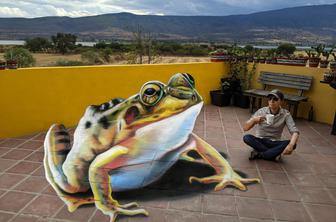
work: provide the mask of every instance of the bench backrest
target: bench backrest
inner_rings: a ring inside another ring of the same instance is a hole
[[[260,81],[265,87],[268,85],[279,86],[297,89],[300,90],[300,91],[301,96],[304,90],[309,90],[312,82],[313,76],[296,75],[280,73],[266,72],[261,72],[259,79],[259,83]]]

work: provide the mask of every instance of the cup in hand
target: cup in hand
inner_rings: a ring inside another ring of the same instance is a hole
[[[266,122],[268,125],[272,125],[274,120],[274,115],[272,114],[267,114],[266,117]]]

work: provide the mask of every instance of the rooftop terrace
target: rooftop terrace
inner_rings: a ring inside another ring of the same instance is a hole
[[[136,201],[150,213],[150,217],[118,217],[118,221],[226,221],[254,222],[279,221],[336,221],[336,136],[329,135],[332,126],[298,119],[296,123],[301,133],[297,149],[292,155],[284,157],[283,162],[253,161],[248,160],[250,150],[242,141],[243,132],[242,125],[250,116],[248,110],[234,107],[221,108],[210,105],[206,105],[199,116],[194,131],[220,151],[226,153],[231,164],[234,168],[247,174],[251,177],[258,177],[262,180],[261,184],[253,184],[248,186],[248,190],[244,192],[231,188],[227,188],[219,192],[212,191],[213,186],[201,186],[197,184],[187,184],[186,179],[194,172],[209,173],[208,169],[201,165],[197,165],[185,162],[179,162],[157,183],[144,189],[115,195],[122,202]],[[44,170],[42,165],[44,132],[22,137],[0,139],[0,221],[24,222],[41,221],[109,221],[109,218],[104,215],[92,205],[81,207],[73,213],[69,213],[64,204],[49,185],[44,176]],[[283,137],[288,137],[289,133],[285,130]]]

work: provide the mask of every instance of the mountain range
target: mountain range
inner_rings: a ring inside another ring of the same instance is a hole
[[[167,16],[145,15],[137,15],[129,13],[120,13],[81,17],[74,18],[66,17],[12,18],[0,18],[0,39],[11,40],[25,39],[35,37],[50,37],[58,32],[71,33],[77,35],[79,40],[86,41],[109,40],[127,40],[132,39],[134,33],[140,26],[143,33],[150,33],[156,39],[161,40],[196,41],[207,41],[238,43],[259,43],[274,44],[282,42],[290,42],[298,44],[315,44],[319,43],[332,44],[336,43],[336,4],[329,5],[319,5],[288,8],[243,15],[217,16]]]

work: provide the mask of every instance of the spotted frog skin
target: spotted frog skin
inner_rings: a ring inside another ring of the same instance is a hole
[[[192,132],[197,117],[203,105],[203,100],[196,90],[194,80],[191,75],[178,73],[171,77],[167,85],[157,81],[152,81],[143,85],[139,93],[125,100],[121,99],[114,99],[107,103],[97,106],[88,106],[75,131],[73,145],[71,146],[68,132],[63,125],[57,124],[51,126],[46,136],[44,144],[45,151],[44,164],[47,179],[59,196],[68,205],[68,210],[72,212],[80,205],[94,203],[98,209],[115,221],[117,214],[132,215],[142,214],[148,216],[147,210],[135,208],[139,206],[134,202],[123,205],[112,197],[112,191],[123,191],[143,187],[157,180],[179,159],[191,161],[198,161],[187,155],[189,151],[194,150],[202,157],[202,161],[214,168],[216,174],[204,178],[190,177],[190,183],[194,181],[207,184],[216,183],[215,190],[222,190],[228,185],[234,186],[241,190],[246,190],[244,183],[259,182],[256,178],[250,179],[241,177],[235,172],[224,158],[210,145]]]

